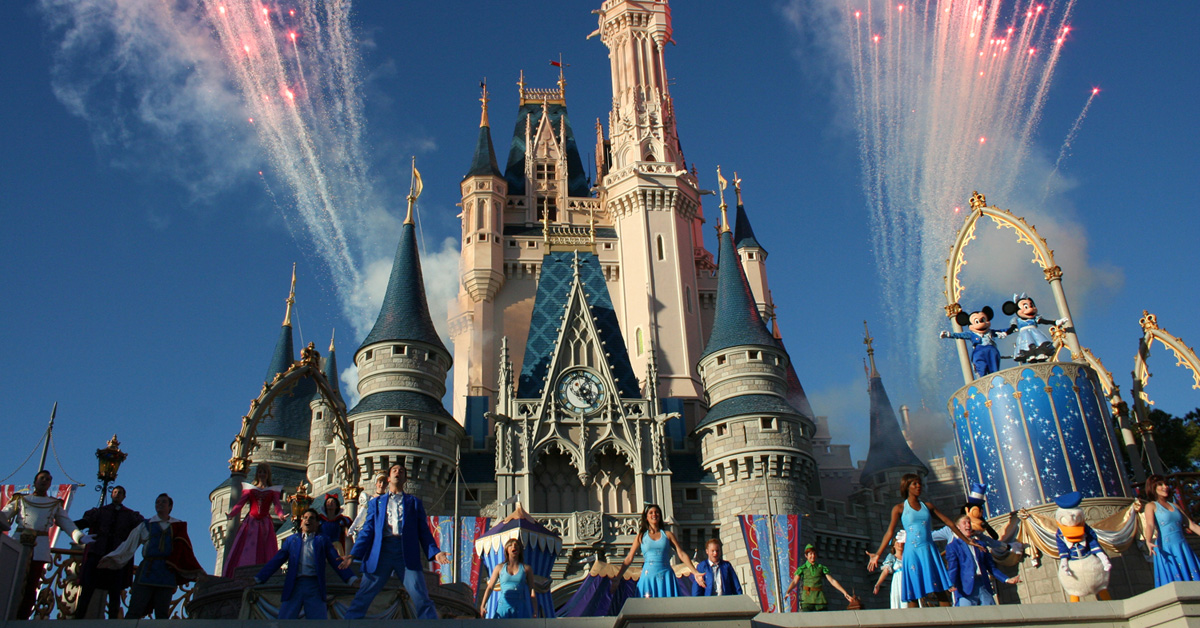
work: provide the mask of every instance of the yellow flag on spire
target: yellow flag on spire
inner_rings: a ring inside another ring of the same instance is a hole
[[[728,182],[723,176],[721,172],[720,167],[718,167],[717,172],[717,176],[720,188],[723,192],[728,186]]]
[[[412,159],[412,168],[410,188],[410,192],[407,198],[407,215],[404,224],[413,224],[413,211],[415,203],[422,190],[422,180],[419,172],[415,166],[415,155]]]

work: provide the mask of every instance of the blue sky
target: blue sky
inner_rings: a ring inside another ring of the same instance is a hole
[[[334,328],[345,368],[363,333],[363,317],[348,315],[335,279],[294,215],[293,199],[246,123],[237,91],[203,50],[203,30],[172,31],[138,19],[138,2],[111,13],[109,1],[65,2],[7,3],[0,27],[0,206],[4,220],[0,289],[10,385],[4,412],[12,468],[34,447],[54,401],[60,402],[56,450],[70,476],[87,483],[81,499],[93,502],[94,452],[116,431],[130,457],[121,474],[133,506],[150,513],[152,496],[165,489],[176,496],[176,514],[190,522],[202,561],[210,565],[207,492],[227,475],[228,444],[259,387],[278,333],[291,264],[299,262],[295,338],[324,350]],[[866,406],[861,320],[871,321],[879,365],[894,403],[940,410],[955,385],[947,377],[922,395],[912,353],[896,350],[903,334],[937,334],[896,318],[901,305],[886,302],[872,251],[843,46],[827,18],[842,16],[842,3],[702,1],[674,3],[675,41],[666,58],[684,151],[710,188],[716,164],[742,175],[747,209],[769,257],[771,286],[788,347],[817,413],[830,416],[834,435],[865,457]],[[1082,342],[1100,357],[1127,391],[1143,308],[1157,314],[1161,326],[1193,343],[1199,335],[1195,273],[1200,220],[1191,183],[1198,168],[1196,102],[1200,100],[1200,47],[1190,30],[1200,17],[1195,3],[1080,3],[1032,145],[1034,165],[1052,163],[1093,86],[1101,88],[1063,166],[1065,191],[1047,205],[1022,207],[989,194],[989,201],[1056,229],[1049,246],[1068,251],[1064,280]],[[490,81],[494,140],[505,148],[515,118],[517,73],[524,68],[529,85],[551,87],[557,75],[547,60],[564,54],[569,112],[583,152],[592,153],[594,119],[606,119],[610,88],[606,48],[585,36],[597,25],[589,3],[416,3],[375,1],[354,8],[365,119],[363,146],[370,190],[361,193],[379,227],[359,253],[371,310],[383,293],[378,279],[398,235],[409,156],[416,154],[426,184],[420,207],[427,280],[453,275],[458,184],[469,163],[478,124],[478,80]],[[1152,356],[1150,394],[1160,408],[1179,415],[1200,405],[1190,377],[1160,346]],[[1019,272],[996,283],[1014,290],[1045,286],[1036,267],[1017,265]],[[956,367],[949,342],[937,353],[953,373]],[[198,54],[192,62],[171,67],[172,54]],[[1008,260],[983,259],[974,268],[1006,267]],[[157,62],[128,63],[130,49]],[[1003,292],[980,295],[998,309]],[[32,465],[10,481],[29,482]],[[90,33],[85,46],[67,34]]]

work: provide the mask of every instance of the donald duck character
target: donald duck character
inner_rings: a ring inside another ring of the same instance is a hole
[[[1059,496],[1055,501],[1058,506],[1054,516],[1059,528],[1056,535],[1060,566],[1058,576],[1063,589],[1068,593],[1070,602],[1078,602],[1084,596],[1095,594],[1099,600],[1110,600],[1111,596],[1107,589],[1110,577],[1111,563],[1100,544],[1094,530],[1085,523],[1083,510],[1079,506],[1083,497],[1078,491]]]

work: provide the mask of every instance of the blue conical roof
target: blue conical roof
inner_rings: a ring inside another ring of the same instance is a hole
[[[870,446],[866,462],[861,473],[862,481],[867,482],[872,475],[889,469],[905,467],[914,467],[927,471],[927,467],[911,449],[906,442],[880,376],[874,372],[869,381],[870,415]]]
[[[376,343],[391,341],[417,341],[432,345],[448,355],[431,319],[426,297],[414,226],[409,222],[402,226],[401,235],[388,284],[379,316],[372,330],[364,340],[360,348]]]
[[[754,297],[735,249],[730,232],[726,231],[719,235],[717,298],[712,331],[701,359],[715,352],[736,346],[753,345],[772,347],[778,346],[761,319]]]
[[[736,250],[748,247],[755,247],[766,251],[756,239],[752,227],[745,210],[743,204],[739,203],[736,210],[735,234],[734,241]]]
[[[334,393],[340,396],[340,387],[338,379],[339,375],[336,360],[336,352],[331,340],[330,349],[325,359],[322,371]]]
[[[567,108],[564,104],[531,102],[520,105],[504,176],[508,185],[508,195],[521,196],[525,194],[526,123],[536,131],[543,115],[548,115],[557,138],[560,126],[565,123],[565,150],[566,154],[568,195],[574,197],[587,197],[591,195],[587,176],[567,114]]]
[[[470,169],[464,178],[475,176],[491,176],[502,177],[494,151],[489,125],[481,125],[477,142]]]
[[[311,417],[309,402],[317,391],[316,384],[310,378],[301,378],[291,390],[273,399],[270,416],[264,416],[257,426],[257,434],[259,438],[280,437],[307,440],[309,436]],[[277,374],[285,372],[292,366],[294,359],[292,329],[291,325],[283,325],[264,380],[270,382]]]

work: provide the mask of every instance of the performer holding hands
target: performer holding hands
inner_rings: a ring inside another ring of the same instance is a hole
[[[661,508],[655,504],[650,504],[643,512],[638,534],[610,586],[612,591],[616,591],[620,585],[624,572],[632,563],[639,549],[643,552],[644,564],[636,588],[640,597],[677,597],[679,593],[675,575],[669,563],[670,557],[669,550],[673,548],[678,559],[691,570],[698,585],[705,587],[704,577],[698,573],[690,558],[680,547],[675,535],[665,527]]]
[[[897,525],[901,524],[906,533],[906,544],[903,562],[902,599],[910,608],[918,606],[919,600],[929,594],[935,594],[941,606],[951,606],[947,591],[953,586],[941,557],[931,539],[931,516],[935,516],[952,528],[955,535],[965,543],[974,548],[981,548],[974,540],[968,538],[943,514],[932,504],[919,501],[924,486],[919,475],[910,473],[901,477],[900,494],[906,500],[893,508],[889,527],[876,553],[869,553],[868,571],[873,572],[879,564],[881,556],[887,548],[897,530]]]
[[[534,600],[534,574],[532,568],[523,563],[523,544],[518,538],[512,538],[505,543],[505,561],[494,568],[484,591],[480,606],[480,616],[490,618],[531,618],[535,616],[537,606]],[[487,608],[489,597],[499,581],[498,603],[495,613],[489,614]]]
[[[1145,523],[1144,534],[1154,560],[1155,587],[1177,581],[1200,581],[1200,564],[1184,536],[1184,527],[1200,535],[1200,526],[1193,522],[1182,508],[1170,501],[1172,490],[1161,475],[1156,474],[1149,477],[1146,482],[1146,496],[1154,500],[1147,504],[1144,511]]]

